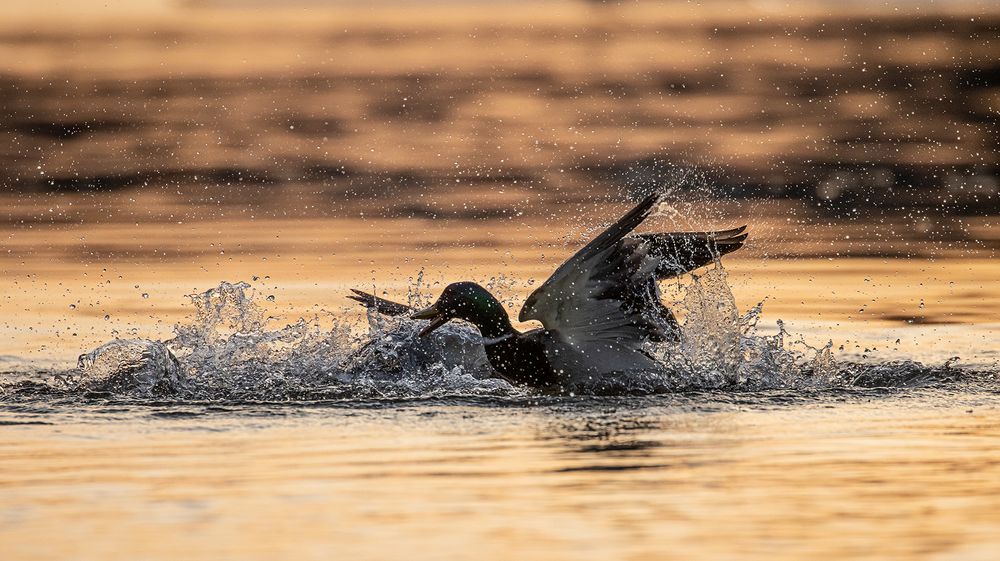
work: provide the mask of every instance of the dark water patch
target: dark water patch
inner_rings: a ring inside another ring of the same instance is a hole
[[[1000,197],[1000,167],[989,164],[916,165],[912,164],[874,163],[869,160],[853,162],[842,154],[833,153],[812,159],[808,167],[787,166],[781,174],[764,177],[741,170],[680,164],[668,154],[612,162],[584,160],[573,169],[597,181],[613,183],[633,197],[665,185],[675,185],[680,197],[687,191],[727,200],[743,198],[777,198],[808,199],[816,202],[815,209],[840,217],[868,217],[911,213],[925,213],[930,217],[994,214]],[[954,229],[949,237],[969,239],[964,230]],[[855,137],[843,136],[839,142],[848,146]],[[862,126],[858,134],[870,135],[870,128]]]
[[[347,131],[347,127],[343,120],[335,117],[326,116],[316,117],[301,115],[296,115],[277,120],[278,125],[289,130],[292,134],[311,137],[339,137],[345,135]]]
[[[958,40],[966,40],[977,35],[993,33],[995,22],[994,17],[970,18],[955,14],[939,13],[922,14],[908,11],[903,13],[873,17],[846,12],[839,14],[827,14],[820,23],[805,20],[791,24],[781,20],[756,19],[737,24],[723,24],[711,22],[712,34],[720,38],[733,39],[787,35],[812,39],[833,39],[842,40],[850,37],[895,35],[904,36],[914,41],[924,36],[951,36]]]
[[[432,74],[416,74],[396,76],[370,83],[367,89],[374,94],[365,111],[371,118],[387,121],[419,122],[432,124],[444,122],[462,102],[475,93],[475,89],[468,85],[460,86]]]
[[[672,94],[697,94],[724,91],[729,87],[729,78],[723,73],[708,70],[699,72],[675,73],[660,73],[652,78],[653,82],[661,91]]]
[[[939,316],[916,315],[894,314],[886,314],[881,316],[883,319],[900,322],[910,325],[941,325],[960,324],[961,322],[943,317]]]
[[[969,68],[960,70],[957,81],[960,87],[973,90],[996,88],[1000,87],[1000,64],[995,63],[990,65],[986,65],[976,68]],[[995,120],[995,114],[988,115]]]
[[[181,410],[174,411],[169,410],[165,411],[154,411],[148,414],[151,417],[169,419],[185,419],[198,418],[204,416],[204,413],[200,412]]]
[[[644,452],[662,446],[662,442],[649,440],[636,440],[638,441],[602,443],[579,447],[576,451],[584,453],[595,453],[613,456],[630,457],[636,456],[635,452]],[[641,456],[646,454],[637,454]]]
[[[443,208],[432,204],[423,205],[415,204],[400,205],[388,212],[383,213],[383,216],[394,217],[420,218],[429,220],[442,219],[469,220],[480,220],[504,218],[516,214],[518,210],[502,207],[486,207],[482,208],[466,207]],[[499,242],[490,242],[495,244]]]
[[[6,126],[6,129],[26,134],[62,140],[69,140],[81,136],[99,132],[110,133],[121,133],[130,128],[142,125],[136,122],[117,120],[85,120],[83,121],[18,121],[12,122]]]
[[[416,251],[425,251],[429,252],[437,249],[446,248],[459,248],[468,247],[487,248],[500,247],[502,244],[495,239],[472,239],[468,240],[447,242],[421,243],[410,244],[407,246]]]
[[[148,184],[150,180],[162,176],[158,173],[138,172],[140,173],[116,173],[88,176],[54,176],[39,180],[38,184],[48,190],[55,191],[108,191]]]
[[[133,261],[143,261],[161,263],[166,260],[177,260],[192,261],[204,256],[207,252],[194,250],[188,250],[173,248],[146,248],[136,247],[132,244],[121,246],[106,244],[89,243],[84,246],[69,248],[62,252],[62,259],[71,262],[87,261],[98,262],[122,260]],[[127,309],[119,307],[120,312]]]
[[[711,389],[665,389],[661,392],[638,392],[601,395],[548,395],[528,390],[505,395],[480,395],[437,389],[422,395],[390,395],[399,390],[387,385],[382,396],[373,396],[368,389],[347,386],[334,389],[303,390],[270,397],[262,395],[254,399],[243,399],[223,394],[202,397],[184,391],[172,397],[147,397],[118,392],[50,388],[41,384],[28,387],[24,384],[4,386],[0,399],[4,404],[30,407],[43,406],[34,412],[42,415],[49,411],[44,406],[98,405],[107,413],[123,412],[133,407],[168,409],[150,413],[151,417],[177,418],[207,415],[285,415],[294,410],[339,409],[425,409],[429,407],[542,408],[597,411],[606,407],[637,409],[666,406],[707,413],[740,408],[765,409],[814,404],[852,402],[884,399],[909,395],[920,396],[927,392],[1000,394],[997,373],[989,370],[958,370],[946,367],[928,367],[899,360],[891,363],[845,366],[842,383],[821,388],[796,388],[756,391],[733,386]],[[584,426],[586,433],[581,433],[581,438],[590,438],[608,428],[599,418]],[[637,419],[634,428],[650,428],[657,421]],[[616,432],[632,430],[618,420],[613,424]]]
[[[334,415],[339,416],[412,413],[427,417],[459,409],[512,410],[526,409],[543,411],[556,422],[560,419],[571,420],[551,438],[561,441],[578,440],[581,445],[572,452],[613,457],[644,457],[645,452],[662,446],[662,442],[628,436],[669,428],[662,421],[664,412],[701,414],[736,413],[743,411],[769,411],[803,407],[836,407],[847,404],[876,402],[923,403],[929,399],[940,406],[976,411],[975,398],[1000,395],[1000,388],[995,379],[989,382],[963,382],[912,387],[843,388],[775,394],[767,392],[692,392],[639,396],[551,396],[483,397],[467,395],[374,399],[347,397],[341,399],[291,400],[155,400],[79,394],[59,399],[37,395],[25,400],[10,401],[3,397],[6,419],[0,425],[57,425],[62,415],[71,415],[68,420],[133,418],[138,414],[152,421],[191,421],[222,418],[267,421],[275,419]]]
[[[49,191],[74,191],[78,192],[95,191],[110,191],[156,185],[201,184],[205,183],[230,186],[247,185],[273,185],[279,181],[267,171],[248,168],[226,167],[216,168],[150,170],[93,175],[57,175],[38,180],[37,185]]]
[[[674,464],[664,464],[622,464],[600,465],[589,465],[560,468],[553,470],[553,473],[567,473],[580,472],[603,471],[609,472],[628,471],[634,471],[652,469],[656,470],[674,467]],[[691,462],[684,465],[696,465]]]
[[[470,185],[515,184],[527,184],[535,179],[534,175],[528,171],[523,169],[507,168],[497,168],[487,167],[465,172],[460,172],[456,174],[450,174],[446,177],[442,177],[439,179],[446,179],[450,182],[459,182]]]
[[[330,162],[311,162],[304,165],[301,170],[300,175],[304,180],[322,180],[353,177],[359,175],[358,171],[352,167],[345,164]]]

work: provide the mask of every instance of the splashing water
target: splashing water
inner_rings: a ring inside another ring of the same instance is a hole
[[[78,370],[80,374],[74,382],[82,389],[115,393],[128,392],[141,395],[158,396],[175,394],[183,390],[187,383],[180,363],[173,353],[162,343],[143,339],[126,339],[110,341],[88,353],[81,355],[78,360]],[[72,378],[65,378],[68,382]]]
[[[753,390],[780,387],[827,386],[836,380],[837,366],[832,356],[832,342],[817,350],[800,341],[793,345],[787,343],[788,335],[780,319],[777,334],[769,336],[757,334],[756,329],[763,307],[761,302],[745,314],[740,315],[723,267],[718,264],[702,276],[694,276],[691,285],[686,288],[680,308],[688,314],[681,330],[680,344],[661,347],[659,354],[676,385],[703,388],[727,387]]]
[[[195,311],[190,321],[176,325],[174,338],[164,342],[139,339],[113,340],[80,357],[77,369],[56,375],[56,385],[70,392],[96,392],[140,398],[261,401],[341,399],[391,399],[455,395],[512,397],[532,395],[532,390],[515,387],[493,375],[476,329],[452,322],[425,339],[417,336],[421,324],[404,318],[381,316],[368,310],[367,329],[360,336],[352,323],[334,315],[314,317],[276,328],[257,303],[258,297],[249,284],[223,282],[216,288],[190,296]],[[781,388],[826,388],[848,386],[901,386],[956,377],[949,364],[934,369],[910,362],[863,364],[834,361],[831,343],[817,349],[791,337],[779,320],[777,334],[764,335],[756,333],[763,303],[740,315],[723,267],[718,264],[682,289],[677,307],[685,316],[679,341],[649,347],[662,366],[659,371],[613,375],[568,390],[584,394],[635,394],[714,389],[753,391]],[[423,302],[419,286],[408,295],[411,302]]]
[[[355,336],[350,324],[335,317],[304,319],[277,329],[270,329],[249,285],[224,283],[213,289],[191,297],[197,311],[192,323],[175,326],[176,338],[162,343],[180,357],[192,396],[208,399],[224,398],[250,400],[401,397],[452,392],[491,394],[504,386],[505,382],[489,379],[490,371],[477,334],[457,326],[445,330],[440,337],[425,340],[417,338],[418,325],[414,322],[367,313],[368,329],[366,336]]]

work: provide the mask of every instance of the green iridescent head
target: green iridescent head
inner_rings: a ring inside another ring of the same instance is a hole
[[[475,324],[484,336],[491,336],[510,328],[509,318],[501,303],[484,288],[474,282],[459,282],[448,285],[434,304],[427,308],[412,314],[411,319],[431,319],[431,323],[420,332],[420,336],[425,336],[452,319],[461,319]]]

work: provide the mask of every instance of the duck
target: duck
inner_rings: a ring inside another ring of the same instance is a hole
[[[514,327],[502,303],[483,286],[468,280],[447,285],[434,303],[420,310],[353,288],[350,298],[379,313],[429,322],[417,334],[425,338],[453,319],[468,322],[479,330],[486,356],[495,373],[512,384],[557,392],[615,373],[656,371],[658,363],[648,351],[648,343],[676,341],[679,337],[679,325],[671,310],[662,303],[658,282],[697,270],[742,247],[748,236],[745,226],[719,231],[644,233],[632,233],[662,203],[662,195],[655,193],[648,196],[559,266],[552,275],[528,296],[517,317],[519,322],[538,321],[542,327],[521,331]]]

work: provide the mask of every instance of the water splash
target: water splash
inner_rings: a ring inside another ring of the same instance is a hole
[[[783,322],[778,321],[778,334],[762,335],[756,331],[763,307],[763,301],[741,316],[727,280],[727,273],[720,263],[701,276],[694,276],[691,284],[686,290],[680,307],[686,312],[686,320],[682,326],[680,342],[674,348],[661,351],[665,364],[681,384],[707,388],[726,387],[755,390],[782,387],[827,386],[837,380],[838,366],[832,355],[832,341],[820,348],[811,347],[800,339],[791,342]]]
[[[117,393],[127,393],[149,397],[175,394],[184,390],[186,382],[180,362],[162,342],[141,339],[111,340],[78,358],[78,376],[61,378],[63,382],[84,390]]]
[[[436,338],[418,339],[419,324],[412,321],[369,314],[367,333],[358,336],[352,325],[333,315],[318,316],[275,328],[258,303],[259,297],[249,284],[223,282],[216,288],[190,296],[195,311],[191,320],[175,325],[175,337],[165,342],[131,340],[110,342],[82,356],[77,371],[61,379],[75,389],[99,389],[136,397],[171,395],[183,399],[214,400],[266,400],[409,397],[449,394],[493,395],[518,391],[502,380],[493,379],[477,332],[459,325],[445,326]]]
[[[493,375],[477,331],[463,323],[450,323],[426,338],[417,336],[421,324],[402,317],[386,317],[369,310],[362,327],[340,315],[319,315],[276,327],[258,303],[261,298],[248,283],[225,283],[191,297],[193,317],[175,326],[175,337],[165,342],[140,339],[113,340],[80,357],[77,369],[55,376],[59,386],[70,392],[101,392],[135,398],[260,401],[437,397],[453,395],[510,397],[532,395],[532,391],[514,387]],[[696,390],[759,391],[779,388],[814,389],[850,386],[910,386],[957,377],[949,364],[934,369],[910,362],[859,364],[834,360],[831,343],[817,348],[789,334],[780,320],[776,334],[765,335],[757,332],[763,303],[741,315],[728,283],[725,269],[718,264],[681,289],[676,307],[684,315],[679,341],[652,346],[648,349],[662,366],[658,371],[615,375],[569,389],[573,393],[627,395]],[[426,302],[421,277],[408,297],[412,303]]]

